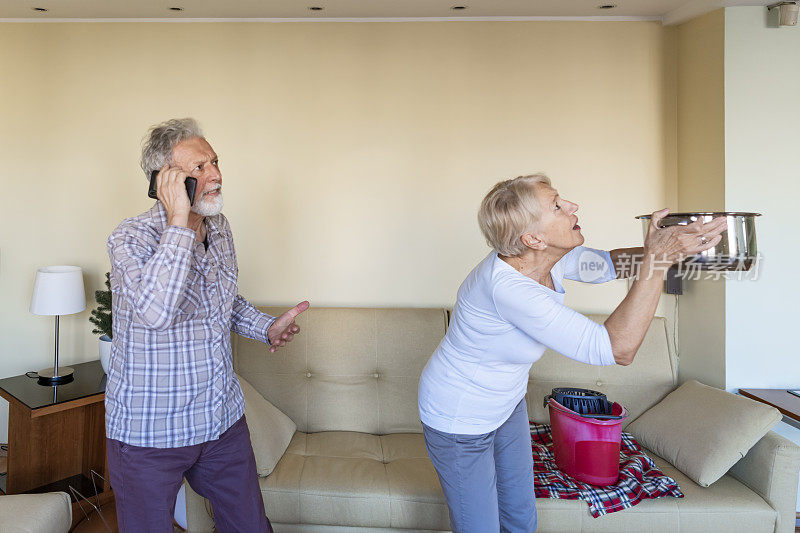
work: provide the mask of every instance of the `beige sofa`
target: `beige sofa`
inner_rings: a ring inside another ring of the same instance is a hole
[[[10,495],[0,496],[0,533],[67,533],[70,529],[72,518],[72,508],[69,495],[63,492],[56,492],[52,493]]]
[[[235,370],[296,424],[298,429],[274,470],[260,481],[266,511],[278,532],[352,531],[361,532],[386,530],[449,531],[448,513],[434,469],[427,457],[417,412],[417,384],[421,370],[447,329],[448,311],[441,309],[390,309],[312,308],[297,320],[303,331],[288,347],[273,355],[261,344],[233,335]],[[682,499],[668,497],[644,501],[631,509],[592,519],[585,501],[537,499],[539,532],[673,532],[746,531],[750,533],[793,532],[800,456],[800,447],[770,431],[723,477],[704,489],[657,455],[648,452],[664,472],[676,479],[686,496]],[[596,367],[580,364],[549,351],[532,368],[527,397],[531,419],[544,423],[549,421],[541,400],[553,387],[569,385],[599,390],[628,407],[631,422],[677,387],[677,366],[664,319],[655,318],[634,363],[630,366]],[[187,518],[190,532],[211,531],[208,503],[187,487]],[[282,309],[264,308],[267,313],[278,314]]]

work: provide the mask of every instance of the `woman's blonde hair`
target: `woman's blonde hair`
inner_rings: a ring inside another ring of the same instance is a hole
[[[488,244],[501,255],[511,257],[520,255],[526,250],[521,240],[522,235],[534,229],[541,216],[541,211],[534,184],[542,183],[550,186],[551,180],[543,173],[536,173],[499,182],[492,188],[482,201],[478,214],[478,222]]]

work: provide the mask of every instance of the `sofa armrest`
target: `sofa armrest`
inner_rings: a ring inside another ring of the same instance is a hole
[[[750,449],[748,453],[731,468],[729,473],[757,493],[779,513],[775,533],[792,533],[795,529],[795,520],[798,486],[798,474],[800,470],[800,446],[771,431]]]
[[[205,498],[196,493],[184,479],[186,507],[187,533],[210,533],[214,531],[214,522],[211,516],[211,503]]]
[[[69,531],[72,520],[72,507],[69,495],[63,492],[56,492],[52,493],[10,495],[0,496],[0,532],[11,531],[18,533],[65,533]]]

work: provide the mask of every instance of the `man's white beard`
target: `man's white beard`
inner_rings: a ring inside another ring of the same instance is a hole
[[[197,214],[205,217],[214,216],[220,213],[223,207],[223,197],[221,189],[219,189],[219,194],[215,197],[209,197],[204,194],[197,200],[191,208],[191,211]]]

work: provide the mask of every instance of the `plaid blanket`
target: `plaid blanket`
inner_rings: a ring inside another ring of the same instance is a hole
[[[596,518],[609,513],[618,511],[634,506],[644,499],[672,496],[680,499],[684,496],[675,480],[665,475],[643,451],[641,447],[631,435],[623,432],[620,453],[620,478],[615,486],[598,487],[578,481],[559,470],[556,465],[553,453],[553,446],[550,426],[530,423],[534,464],[535,496],[539,498],[579,499],[588,501],[591,515]]]

